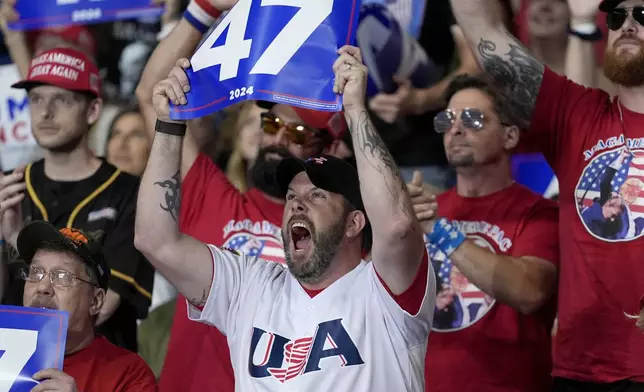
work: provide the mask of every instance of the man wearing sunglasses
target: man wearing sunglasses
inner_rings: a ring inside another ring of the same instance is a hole
[[[637,328],[635,320],[643,292],[644,266],[641,259],[643,230],[637,230],[635,220],[644,214],[644,201],[638,192],[629,208],[628,218],[619,223],[624,236],[598,234],[584,217],[602,195],[609,191],[618,193],[624,184],[639,178],[644,162],[644,34],[644,0],[603,0],[598,8],[606,15],[608,33],[603,72],[617,87],[617,96],[612,98],[605,92],[585,88],[557,75],[538,61],[513,37],[502,27],[502,23],[487,4],[490,0],[451,0],[454,12],[477,56],[484,70],[488,72],[508,102],[511,116],[525,132],[525,145],[543,153],[558,177],[560,192],[560,218],[559,222],[561,262],[558,292],[558,327],[553,370],[556,391],[630,391],[644,389],[644,337]],[[601,189],[603,174],[626,146],[630,151],[629,157],[616,174],[608,190]]]
[[[261,120],[262,128],[258,157],[249,169],[250,189],[242,194],[229,182],[224,173],[201,149],[216,132],[201,120],[189,122],[181,158],[181,172],[162,184],[171,196],[165,206],[177,214],[181,231],[207,243],[228,247],[246,254],[281,263],[285,262],[280,229],[285,200],[283,191],[274,180],[274,171],[283,158],[293,156],[304,159],[327,152],[331,142],[345,126],[342,116],[330,117],[323,113],[295,109],[287,105],[258,102],[267,112]],[[178,298],[165,361],[159,382],[161,391],[204,392],[234,392],[234,377],[226,337],[216,328],[188,320],[185,297]],[[186,80],[184,70],[188,65],[188,58],[192,55],[206,32],[215,22],[215,8],[231,8],[235,0],[193,0],[175,29],[158,44],[147,64],[137,90],[137,95],[150,137],[154,138],[157,117],[152,104],[153,86],[167,77],[173,67],[178,64],[176,80]],[[208,26],[201,26],[193,19],[207,15],[214,16],[208,20]],[[181,193],[181,210],[177,211],[179,195]]]
[[[58,391],[72,392],[83,391],[111,392],[115,391],[152,392],[157,390],[155,378],[151,370],[137,354],[114,345],[104,338],[95,334],[95,327],[99,312],[104,303],[110,272],[105,260],[99,240],[79,230],[67,228],[58,230],[47,221],[33,221],[25,226],[18,235],[17,246],[21,257],[27,265],[22,274],[24,281],[23,305],[27,307],[54,309],[68,312],[68,326],[63,371],[56,369],[45,369],[32,376],[38,383],[31,392]]]
[[[446,89],[445,98],[448,109],[436,114],[433,127],[443,138],[447,160],[457,173],[456,186],[437,197],[437,216],[447,220],[453,231],[467,237],[459,246],[442,247],[433,245],[434,227],[433,216],[427,216],[436,206],[426,202],[427,190],[414,184],[408,185],[417,216],[428,236],[427,241],[432,263],[437,275],[437,299],[431,338],[428,343],[425,372],[427,392],[473,391],[482,392],[543,392],[551,387],[551,331],[555,313],[553,297],[557,285],[558,243],[558,213],[556,203],[545,199],[511,180],[510,155],[519,142],[519,129],[507,118],[502,99],[490,84],[482,78],[463,75],[455,78]],[[463,377],[462,369],[468,369],[468,377]]]

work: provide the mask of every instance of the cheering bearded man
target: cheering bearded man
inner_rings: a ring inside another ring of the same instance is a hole
[[[289,157],[278,165],[276,180],[287,194],[282,226],[288,268],[282,264],[260,260],[228,249],[207,245],[179,232],[176,220],[163,207],[168,194],[155,184],[178,175],[185,124],[169,120],[169,100],[178,105],[184,102],[185,83],[183,70],[176,66],[168,78],[155,85],[153,100],[158,117],[157,131],[139,195],[135,244],[189,301],[190,318],[215,326],[227,336],[235,374],[235,390],[279,391],[287,383],[294,390],[418,391],[423,389],[423,361],[434,307],[435,279],[423,246],[422,232],[396,165],[370,121],[364,106],[367,71],[357,48],[345,45],[334,65],[336,93],[342,94],[345,113],[354,144],[358,170],[334,157],[324,156],[304,161]],[[372,263],[360,259],[366,250],[373,234]]]
[[[346,127],[341,113],[326,113],[294,108],[283,104],[268,106],[266,102],[257,102],[262,107],[250,118],[253,125],[261,128],[258,141],[259,149],[258,157],[249,169],[248,176],[250,189],[242,193],[228,180],[225,174],[203,150],[216,135],[216,130],[204,118],[188,122],[181,153],[181,175],[162,183],[174,198],[164,205],[168,207],[176,205],[180,231],[206,243],[228,247],[246,254],[277,262],[285,262],[280,228],[285,202],[283,192],[275,182],[274,171],[281,159],[291,156],[305,159],[327,153],[332,153],[338,143],[333,142]],[[179,295],[159,383],[160,392],[200,392],[207,389],[216,392],[233,392],[235,381],[226,337],[216,328],[188,320],[186,299]],[[189,61],[181,58],[191,56],[215,21],[218,10],[229,9],[236,0],[194,0],[171,33],[158,44],[147,64],[136,92],[150,138],[154,138],[157,117],[152,101],[153,87],[166,77],[177,63],[184,69],[190,66]],[[173,200],[182,194],[180,210]],[[184,71],[178,77],[187,83]],[[211,384],[213,379],[218,380],[214,390]]]
[[[623,188],[630,194],[623,195],[625,212],[610,214],[612,230],[597,230],[598,225],[589,212],[605,194],[619,195],[622,185],[636,183],[644,167],[643,128],[644,120],[644,0],[603,0],[598,8],[605,13],[609,30],[604,63],[604,73],[617,87],[618,94],[613,100],[606,92],[585,88],[557,75],[534,58],[504,27],[497,15],[490,11],[490,0],[451,0],[455,15],[477,55],[479,61],[500,89],[510,107],[512,117],[526,132],[527,145],[538,147],[556,173],[560,188],[560,218],[559,222],[561,262],[558,292],[558,329],[553,371],[556,391],[640,391],[644,382],[644,338],[633,320],[640,311],[644,265],[641,260],[642,241],[637,241],[644,233],[638,226],[637,220],[644,212],[644,203],[639,192],[630,192],[630,185]],[[611,170],[615,170],[615,178],[609,183],[602,181]],[[593,22],[594,10],[589,10],[588,22]],[[606,214],[598,213],[596,219],[605,219]],[[621,156],[624,148],[629,150],[627,156]]]

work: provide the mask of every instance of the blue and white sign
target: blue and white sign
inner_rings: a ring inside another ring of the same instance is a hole
[[[38,382],[32,379],[33,374],[43,369],[52,368],[63,369],[63,365],[66,341],[68,318],[67,312],[53,310],[10,306],[0,306],[0,392],[29,392]]]
[[[176,106],[171,105],[170,117],[176,120],[198,118],[245,100],[263,100],[322,111],[340,111],[342,107],[341,97],[333,92],[334,77],[332,66],[338,57],[337,50],[344,45],[352,43],[359,14],[359,0],[239,0],[236,4],[202,44],[191,59],[191,67],[187,71],[191,86],[186,105]]]
[[[439,80],[439,73],[434,63],[427,55],[425,51],[411,35],[401,27],[397,20],[385,6],[380,4],[367,4],[362,7],[356,36],[365,64],[369,70],[369,77],[367,89],[367,95],[371,97],[379,93],[391,94],[397,90],[397,84],[394,80],[395,76],[401,79],[409,79],[412,85],[417,88],[427,88]]]
[[[16,10],[20,16],[19,21],[9,24],[10,28],[17,30],[29,30],[76,24],[88,24],[118,20],[155,17],[162,15],[164,11],[163,6],[152,5],[150,0],[17,0]]]
[[[11,85],[22,79],[15,64],[0,66],[0,171],[8,171],[37,160],[43,157],[43,151],[37,144],[31,131],[30,118],[27,95],[25,90],[11,88]]]
[[[513,177],[515,181],[548,198],[559,194],[558,180],[542,154],[538,153],[523,153],[512,156],[512,167]]]

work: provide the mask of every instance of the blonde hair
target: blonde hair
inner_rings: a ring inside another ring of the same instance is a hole
[[[253,110],[255,106],[255,101],[246,101],[234,106],[229,115],[230,123],[222,125],[222,132],[221,137],[225,139],[231,143],[233,147],[232,152],[228,160],[225,171],[227,178],[239,191],[244,192],[249,188],[248,183],[246,162],[243,155],[240,143],[239,132],[249,120],[250,116],[254,115]]]

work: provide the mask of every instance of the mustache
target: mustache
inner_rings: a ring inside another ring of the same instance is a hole
[[[615,45],[619,44],[625,41],[635,41],[639,43],[640,45],[644,44],[644,41],[640,39],[635,35],[631,34],[624,34],[618,38],[615,42]]]
[[[58,306],[50,299],[49,299],[42,297],[37,297],[30,303],[29,307],[38,308],[45,308],[57,310]]]
[[[292,156],[290,152],[286,147],[277,145],[272,145],[260,149],[258,152],[258,161],[259,159],[263,159],[269,154],[276,154],[280,156],[282,158],[286,158]]]

